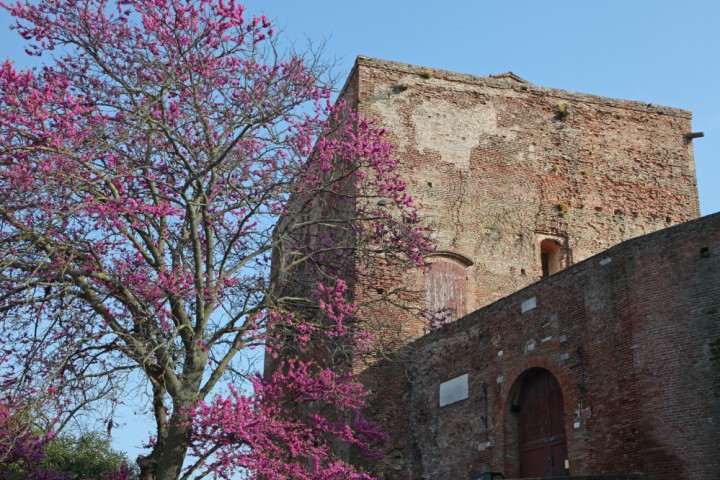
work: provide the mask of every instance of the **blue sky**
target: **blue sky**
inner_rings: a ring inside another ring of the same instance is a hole
[[[706,137],[693,140],[702,214],[720,212],[720,89],[717,84],[720,73],[720,2],[716,0],[609,0],[600,1],[462,0],[431,1],[371,0],[356,1],[328,0],[253,0],[245,3],[252,13],[264,12],[284,29],[284,38],[301,48],[308,38],[317,43],[326,40],[325,56],[337,60],[336,73],[343,82],[358,54],[483,76],[511,71],[536,85],[683,108],[693,112],[693,131],[704,131]],[[10,20],[4,10],[0,15],[0,60],[10,56],[19,66],[26,63],[19,38],[8,30]],[[145,433],[149,428],[131,417],[120,420],[128,423],[114,432],[116,445],[136,456],[137,433]],[[139,428],[135,436],[129,432]]]

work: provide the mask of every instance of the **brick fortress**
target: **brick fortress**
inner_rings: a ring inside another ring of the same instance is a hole
[[[393,350],[383,358],[357,359],[356,369],[372,394],[367,416],[379,422],[392,438],[385,458],[366,467],[388,479],[469,479],[486,472],[500,472],[507,478],[567,476],[601,478],[720,479],[720,214],[699,219],[689,111],[649,104],[600,97],[535,86],[511,73],[484,78],[359,57],[341,95],[353,109],[378,120],[397,149],[402,173],[422,215],[435,232],[438,248],[425,271],[388,272],[386,285],[355,285],[359,302],[404,284],[422,292],[415,300],[428,310],[449,312],[451,323],[434,331],[408,310],[385,306],[372,313],[375,333],[392,339]]]

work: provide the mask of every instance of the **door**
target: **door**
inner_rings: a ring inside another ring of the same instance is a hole
[[[562,391],[559,384],[555,378],[548,370],[538,369],[528,373],[523,380],[522,389],[519,400],[518,425],[518,432],[520,464],[520,473],[522,477],[540,477],[567,476],[569,472],[565,468],[565,461],[567,457],[567,450],[564,423]]]

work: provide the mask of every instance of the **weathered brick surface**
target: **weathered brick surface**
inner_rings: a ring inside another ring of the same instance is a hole
[[[410,344],[404,352],[406,375],[401,404],[410,423],[393,434],[395,458],[380,466],[389,478],[469,478],[471,474],[494,470],[511,477],[518,475],[517,418],[509,408],[520,376],[530,368],[546,368],[559,380],[564,398],[564,414],[571,474],[584,476],[638,473],[649,479],[715,479],[720,471],[720,265],[720,213],[621,244],[459,320]],[[439,383],[467,373],[469,377],[469,399],[439,407]],[[534,297],[537,307],[522,314],[521,303]],[[387,382],[399,382],[396,372],[388,372]],[[395,469],[395,459],[405,460],[405,470]]]
[[[351,105],[386,128],[401,160],[400,167],[423,216],[435,229],[440,250],[461,255],[473,263],[468,269],[468,311],[475,310],[537,281],[541,276],[539,242],[544,238],[559,238],[566,248],[566,263],[578,262],[616,243],[698,217],[699,209],[691,143],[682,136],[691,130],[689,111],[543,88],[506,78],[477,77],[360,57],[344,91]],[[567,215],[559,216],[559,204],[568,206]],[[558,105],[566,106],[567,115],[561,120]]]
[[[372,395],[367,414],[380,422],[393,437],[386,459],[367,465],[389,479],[468,478],[470,474],[498,468],[508,476],[517,475],[516,421],[507,401],[516,380],[529,368],[544,367],[557,376],[564,394],[571,473],[578,475],[645,473],[645,478],[673,478],[672,469],[683,471],[682,478],[718,478],[718,392],[708,393],[712,368],[719,369],[717,253],[700,259],[701,240],[717,249],[717,217],[642,238],[609,251],[610,264],[598,265],[605,255],[579,263],[619,243],[697,218],[699,210],[691,142],[683,137],[691,128],[691,114],[683,110],[539,87],[511,77],[484,78],[359,57],[342,95],[354,109],[379,120],[397,149],[401,170],[422,215],[435,231],[440,251],[433,261],[453,264],[441,270],[453,273],[453,288],[464,293],[468,313],[480,309],[448,328],[420,339],[428,330],[415,312],[443,295],[424,295],[426,271],[387,272],[384,280],[366,284],[360,271],[354,295],[361,305],[401,286],[417,292],[404,295],[405,309],[379,302],[365,308],[369,328],[384,342],[385,356],[359,359],[356,368]],[[439,409],[438,384],[468,372],[470,399]],[[542,275],[540,242],[548,238],[561,244],[561,268],[579,264],[534,286]],[[520,302],[535,295],[538,307],[520,315]],[[457,273],[459,265],[466,271],[466,285]],[[579,414],[581,427],[574,430],[573,421]]]

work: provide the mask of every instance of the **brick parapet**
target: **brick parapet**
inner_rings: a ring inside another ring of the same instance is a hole
[[[560,99],[579,101],[586,103],[632,109],[647,112],[656,112],[688,119],[692,119],[692,113],[688,110],[633,100],[617,99],[541,86],[530,83],[517,82],[503,78],[495,78],[491,76],[480,76],[414,65],[393,61],[362,56],[358,56],[347,82],[341,90],[341,95],[357,86],[351,82],[358,68],[363,67],[374,68],[420,76],[429,75],[435,79],[467,84],[486,85],[496,88],[538,93],[542,95]]]

